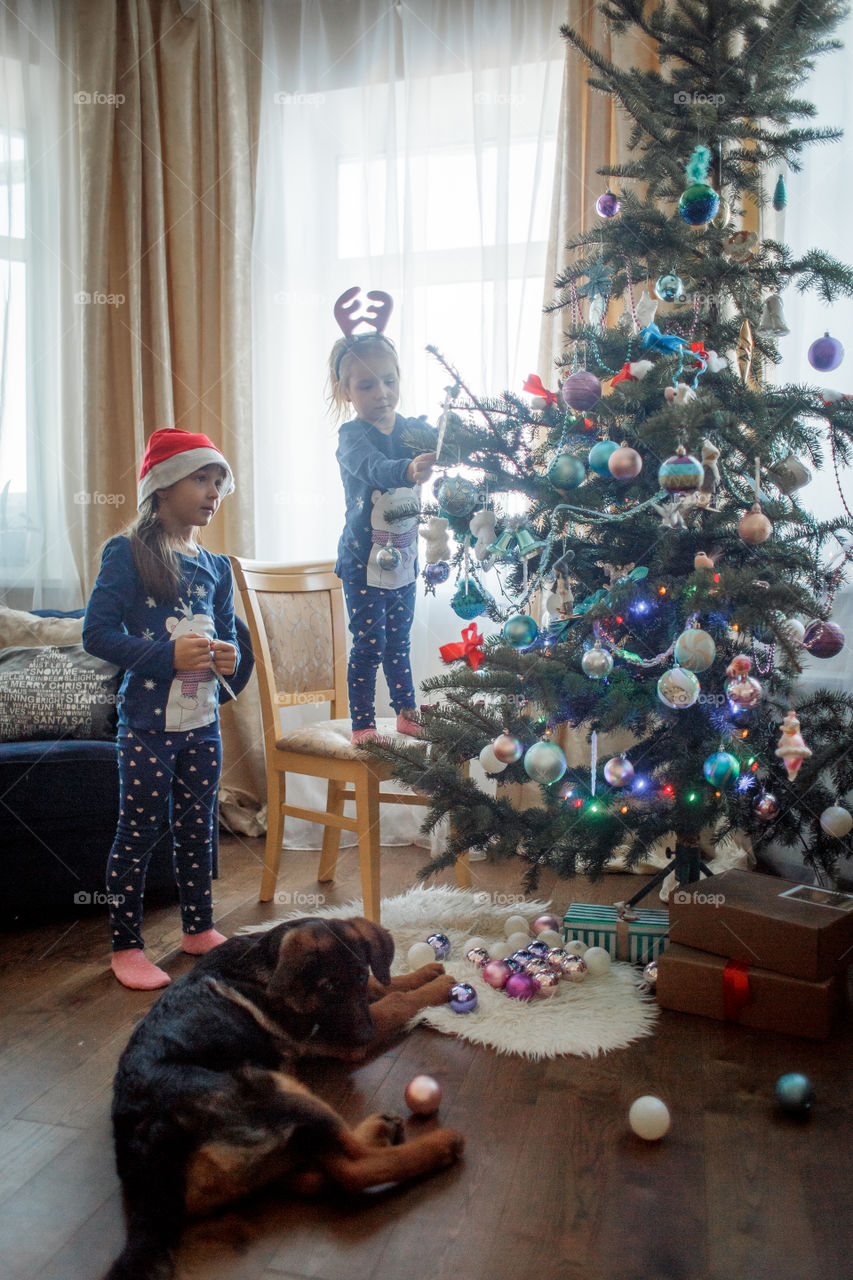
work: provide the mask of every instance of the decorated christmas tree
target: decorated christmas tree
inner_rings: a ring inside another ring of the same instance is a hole
[[[522,861],[524,887],[535,887],[541,869],[597,874],[618,849],[632,866],[663,838],[671,842],[681,883],[698,876],[700,836],[745,831],[758,851],[766,842],[797,849],[807,864],[829,870],[850,851],[851,816],[841,801],[853,785],[853,695],[820,690],[804,697],[797,687],[803,656],[832,657],[845,641],[829,614],[847,565],[853,520],[815,518],[798,494],[812,469],[847,465],[853,451],[853,398],[784,382],[776,340],[787,331],[782,296],[813,289],[828,304],[853,292],[853,270],[815,248],[801,257],[744,226],[764,206],[782,208],[803,147],[837,140],[838,131],[801,125],[815,110],[795,93],[820,55],[839,46],[831,35],[846,7],[831,0],[660,4],[615,0],[600,7],[617,32],[635,32],[658,50],[660,70],[625,69],[600,56],[569,26],[562,33],[591,67],[590,85],[612,97],[633,122],[627,163],[603,168],[594,226],[573,240],[553,305],[562,310],[565,347],[558,369],[501,396],[478,395],[437,351],[448,374],[434,508],[424,513],[426,589],[450,579],[461,632],[441,648],[448,669],[425,683],[424,742],[371,745],[401,780],[430,794],[429,828],[450,817],[447,851],[426,872],[471,848]],[[844,356],[831,333],[816,336],[808,356],[815,370],[833,370]],[[466,768],[477,757],[498,786],[485,790]],[[522,805],[506,784],[533,781],[539,794]],[[618,730],[626,747],[609,757],[597,745]]]

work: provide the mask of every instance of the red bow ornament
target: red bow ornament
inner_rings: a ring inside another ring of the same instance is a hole
[[[630,362],[626,362],[611,381],[611,386],[615,386],[624,381],[634,381],[639,380],[632,374]]]
[[[447,663],[460,659],[467,659],[472,669],[476,672],[483,660],[483,653],[482,648],[483,636],[478,633],[476,623],[472,623],[461,631],[462,642],[455,642],[441,646],[440,653],[442,660]]]
[[[523,385],[524,391],[544,399],[547,405],[555,404],[559,403],[557,394],[546,389],[543,385],[539,376],[535,374],[531,374]]]

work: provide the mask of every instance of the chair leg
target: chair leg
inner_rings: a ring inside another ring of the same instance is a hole
[[[278,877],[281,858],[284,829],[284,819],[283,808],[286,793],[284,773],[270,768],[267,775],[267,832],[265,850],[265,858],[259,898],[261,902],[270,902],[274,895]]]
[[[369,770],[365,769],[363,777],[355,783],[356,801],[356,819],[360,869],[363,897],[363,911],[366,918],[376,923],[380,923],[380,817],[379,784],[377,777]]]
[[[317,878],[319,883],[326,883],[334,881],[341,836],[341,827],[329,825],[324,828],[322,848]],[[342,796],[345,786],[331,778],[328,783],[327,800],[327,813],[339,816],[343,813],[344,803]]]

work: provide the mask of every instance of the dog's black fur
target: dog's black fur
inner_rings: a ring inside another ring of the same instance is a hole
[[[403,1126],[396,1118],[371,1117],[355,1131],[287,1071],[303,1055],[331,1055],[357,1060],[375,1039],[402,1030],[419,1007],[444,1002],[453,980],[434,964],[404,980],[389,977],[394,944],[388,932],[366,921],[309,918],[278,925],[264,934],[231,939],[200,959],[192,971],[166,989],[133,1034],[121,1058],[114,1083],[113,1123],[117,1166],[125,1197],[128,1233],[125,1248],[108,1273],[107,1280],[160,1280],[172,1274],[172,1254],[188,1214],[209,1212],[271,1182],[288,1179],[301,1190],[317,1190],[329,1179],[352,1190],[423,1173],[450,1163],[461,1151],[462,1139],[450,1130],[437,1130],[399,1148]]]

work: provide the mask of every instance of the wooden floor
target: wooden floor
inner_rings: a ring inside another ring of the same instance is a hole
[[[283,1202],[273,1194],[186,1231],[178,1262],[178,1280],[528,1280],[838,1280],[853,1275],[850,1189],[853,1184],[852,1028],[849,1019],[831,1041],[814,1043],[664,1012],[656,1035],[596,1060],[564,1058],[533,1065],[422,1028],[355,1071],[340,1064],[309,1064],[304,1076],[350,1120],[372,1111],[402,1111],[404,1085],[419,1071],[437,1076],[445,1090],[440,1120],[465,1132],[468,1150],[459,1166],[417,1184],[349,1201]],[[104,921],[91,918],[0,936],[0,1273],[8,1280],[96,1280],[122,1244],[122,1214],[109,1133],[110,1078],[130,1031],[154,997],[125,991],[109,974]],[[223,840],[216,921],[227,933],[246,923],[272,920],[287,908],[256,903],[262,841],[230,838]],[[629,1102],[647,1091],[665,1098],[674,1117],[671,1133],[659,1144],[644,1144],[626,1129]],[[803,1125],[775,1112],[772,1089],[780,1073],[803,1070],[819,1094],[813,1117]],[[179,939],[176,908],[149,911],[146,921],[148,954],[176,975],[193,962],[174,950]],[[558,907],[573,899],[611,902],[638,886],[637,877],[611,877],[593,886],[583,881],[543,885]],[[427,856],[417,848],[384,852],[383,893],[407,888]],[[294,853],[281,887],[295,894],[316,894],[316,854]],[[329,906],[358,895],[356,859],[346,854],[337,885],[324,888]],[[513,872],[474,865],[477,887],[517,892]]]

